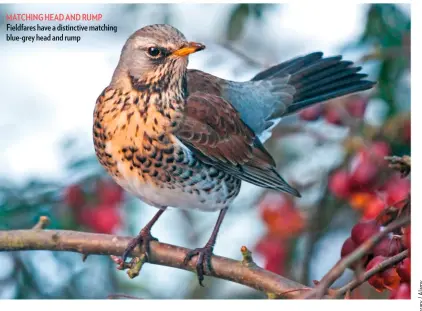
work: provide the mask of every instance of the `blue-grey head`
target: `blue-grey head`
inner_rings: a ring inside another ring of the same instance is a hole
[[[115,75],[127,74],[133,79],[150,83],[170,83],[172,79],[181,79],[186,72],[188,61],[188,55],[204,49],[204,45],[194,42],[188,42],[183,34],[178,30],[170,25],[162,24],[156,24],[144,27],[138,30],[131,35],[126,42],[122,50],[119,63],[115,73]]]

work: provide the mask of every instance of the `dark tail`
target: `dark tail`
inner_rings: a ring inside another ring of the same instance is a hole
[[[368,90],[374,86],[375,82],[364,80],[367,76],[366,74],[358,73],[362,67],[353,67],[353,62],[349,61],[344,61],[341,56],[323,58],[323,52],[315,52],[302,57],[299,57],[274,66],[264,71],[257,74],[251,81],[268,80],[290,76],[288,84],[294,86],[296,92],[294,95],[292,104],[289,105],[283,115],[291,114],[310,105],[331,99],[360,91]]]

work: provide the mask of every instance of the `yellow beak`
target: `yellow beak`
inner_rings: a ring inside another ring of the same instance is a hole
[[[173,52],[172,54],[176,56],[183,57],[196,52],[205,49],[205,45],[199,43],[193,42],[189,42],[187,46],[184,47]]]

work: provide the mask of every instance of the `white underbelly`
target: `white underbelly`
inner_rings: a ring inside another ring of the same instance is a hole
[[[227,190],[225,186],[221,187],[220,191],[212,191],[207,192],[199,191],[199,195],[196,191],[191,193],[181,187],[175,187],[175,189],[161,188],[154,184],[146,182],[137,177],[137,176],[126,171],[125,167],[119,162],[117,166],[123,178],[116,179],[116,182],[124,189],[141,200],[150,205],[158,208],[165,207],[172,207],[184,209],[196,209],[210,212],[220,210],[227,206],[230,202],[226,201],[227,194]],[[195,187],[201,187],[201,185],[196,184]]]

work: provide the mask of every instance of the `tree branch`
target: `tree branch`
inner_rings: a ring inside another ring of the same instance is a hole
[[[110,255],[120,256],[124,251],[131,238],[110,235],[60,230],[14,230],[10,231],[0,231],[0,251],[39,250],[64,251],[77,252],[85,255],[89,254]],[[213,271],[207,272],[206,275],[239,283],[261,291],[285,298],[297,298],[305,290],[310,290],[310,288],[298,283],[263,269],[255,265],[246,264],[238,261],[214,255],[211,260]],[[189,262],[186,266],[182,263],[189,249],[153,241],[150,247],[149,263],[177,268],[190,271],[196,271],[195,262]],[[132,256],[141,256],[138,246],[132,253]]]

